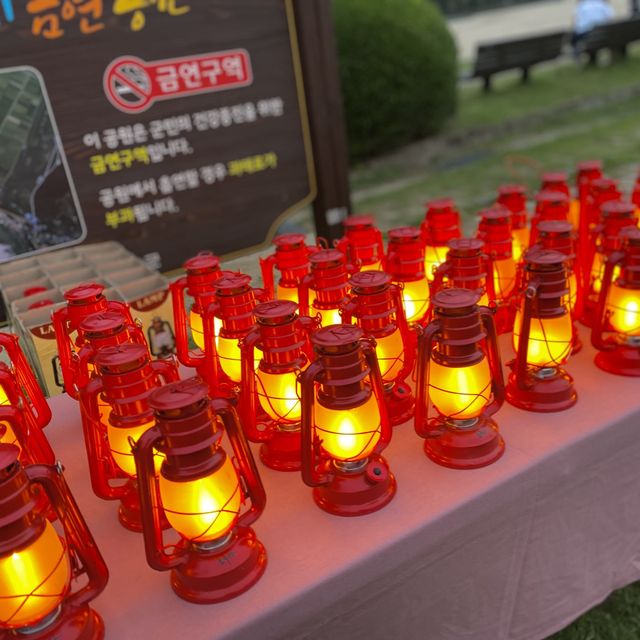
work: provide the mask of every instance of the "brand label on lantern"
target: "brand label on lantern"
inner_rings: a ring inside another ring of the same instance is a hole
[[[0,0],[0,229],[0,261],[81,242],[117,241],[159,270],[175,269],[204,248],[223,255],[265,243],[283,216],[312,202],[316,192],[293,0]]]

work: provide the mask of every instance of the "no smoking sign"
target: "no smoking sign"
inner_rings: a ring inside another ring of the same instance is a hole
[[[104,88],[106,96],[112,105],[121,111],[128,113],[140,113],[151,107],[156,101],[172,99],[196,94],[220,91],[250,85],[253,81],[250,57],[245,48],[198,55],[147,62],[137,57],[127,56],[116,58],[107,68],[104,75]]]

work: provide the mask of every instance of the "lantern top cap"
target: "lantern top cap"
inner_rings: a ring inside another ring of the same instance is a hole
[[[585,160],[587,161],[582,161],[577,164],[577,168],[579,173],[601,171],[603,166],[602,161],[598,160]]]
[[[363,289],[378,289],[388,285],[391,281],[391,276],[386,273],[387,272],[371,270],[372,271],[363,271],[355,273],[349,280],[349,284],[351,287],[355,287]]]
[[[517,195],[526,195],[526,187],[521,184],[503,184],[498,189],[498,193],[500,196]]]
[[[95,358],[95,365],[103,367],[115,367],[138,362],[143,363],[149,359],[147,348],[143,345],[134,343],[124,343],[120,345],[104,347],[99,350]]]
[[[291,233],[289,234],[283,234],[274,238],[273,243],[277,249],[285,250],[290,249],[298,248],[305,245],[306,241],[305,234]]]
[[[24,297],[29,297],[37,294],[42,293],[47,291],[47,288],[43,286],[34,286],[26,289],[23,292]]]
[[[445,288],[437,292],[433,298],[433,303],[436,308],[447,309],[454,309],[458,308],[471,307],[479,303],[481,295],[477,292],[469,289],[453,288]]]
[[[82,304],[96,299],[102,295],[104,290],[104,286],[97,283],[83,283],[64,292],[64,297],[67,302],[73,304]]]
[[[596,179],[591,182],[591,186],[595,189],[601,191],[605,191],[611,189],[617,189],[618,182],[615,180],[604,176]]]
[[[333,263],[338,264],[346,263],[346,259],[343,253],[336,249],[322,249],[309,256],[309,261],[311,262],[312,266],[329,265]]]
[[[541,234],[551,233],[550,234],[571,234],[573,230],[573,225],[569,221],[561,220],[540,221],[537,226],[538,232]]]
[[[189,259],[184,263],[183,268],[189,272],[214,271],[219,270],[220,264],[220,259],[211,252],[204,251]]]
[[[640,240],[640,228],[633,226],[629,226],[624,228],[620,230],[620,235],[622,239],[637,245]]]
[[[96,333],[109,332],[121,327],[126,323],[126,319],[124,315],[117,311],[107,311],[92,314],[83,320],[80,325],[80,329],[86,333]]]
[[[0,472],[7,470],[16,463],[17,463],[19,459],[20,451],[18,447],[12,444],[8,444],[0,443]]]
[[[361,328],[354,325],[336,324],[323,327],[312,334],[311,339],[313,345],[322,348],[327,348],[347,346],[357,342],[365,335]]]
[[[282,319],[295,315],[298,306],[295,302],[287,300],[272,300],[257,304],[253,311],[257,322],[265,322],[270,323],[275,320]]]
[[[556,190],[550,189],[543,189],[536,194],[536,202],[561,203],[566,203],[569,201],[569,197],[564,193]]]
[[[243,289],[249,286],[251,282],[251,276],[240,272],[226,271],[222,271],[222,275],[215,281],[213,285],[217,293],[222,293],[222,295],[227,295],[234,290],[239,289]]]
[[[208,387],[200,378],[196,377],[190,378],[165,385],[154,390],[149,397],[149,404],[155,411],[164,412],[180,410],[201,402],[208,399]]]
[[[547,172],[543,173],[542,178],[542,183],[565,183],[567,180],[567,172],[555,171],[557,172]]]
[[[53,305],[54,304],[53,300],[47,298],[33,303],[28,306],[29,310],[40,308],[47,306]]]
[[[634,215],[636,207],[632,202],[621,200],[610,200],[605,202],[601,206],[601,213],[607,217],[625,217]]]
[[[369,214],[360,214],[356,215],[349,216],[343,220],[343,226],[345,230],[351,230],[363,227],[371,227],[375,226],[375,220],[373,215]]]
[[[554,265],[561,265],[565,263],[568,257],[556,250],[537,248],[528,251],[524,257],[524,261],[529,265],[547,266]]]
[[[421,231],[416,227],[407,226],[403,227],[400,227],[389,230],[388,234],[389,240],[399,241],[418,240],[421,236]]]
[[[454,208],[455,204],[453,199],[449,197],[442,197],[444,198],[439,198],[428,201],[426,204],[427,209],[432,211],[435,210],[450,209]]]
[[[503,205],[498,204],[490,208],[480,211],[479,215],[482,221],[492,224],[500,224],[510,220],[511,214],[509,210]]]
[[[484,248],[485,244],[484,241],[478,238],[457,238],[450,240],[447,244],[448,248],[453,251],[470,251],[481,252]]]

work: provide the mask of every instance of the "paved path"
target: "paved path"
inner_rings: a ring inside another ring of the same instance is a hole
[[[449,24],[457,43],[460,60],[469,60],[473,58],[478,43],[558,30],[570,30],[573,22],[573,13],[577,0],[545,0],[511,7],[479,12],[468,16],[450,19]],[[630,14],[629,0],[610,0],[618,17],[626,17]]]

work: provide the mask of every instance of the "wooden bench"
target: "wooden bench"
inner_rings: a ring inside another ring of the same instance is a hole
[[[630,18],[632,19],[614,21],[598,26],[586,34],[579,42],[579,51],[586,53],[589,57],[590,64],[596,65],[599,51],[607,49],[617,56],[626,57],[628,45],[633,42],[640,40],[640,17]]]
[[[523,82],[527,82],[529,78],[529,69],[536,64],[555,59],[560,55],[567,36],[567,32],[556,32],[547,34],[515,39],[492,43],[480,44],[478,48],[473,72],[471,77],[484,79],[484,91],[489,91],[491,87],[491,77],[496,73],[508,70],[521,69]]]

